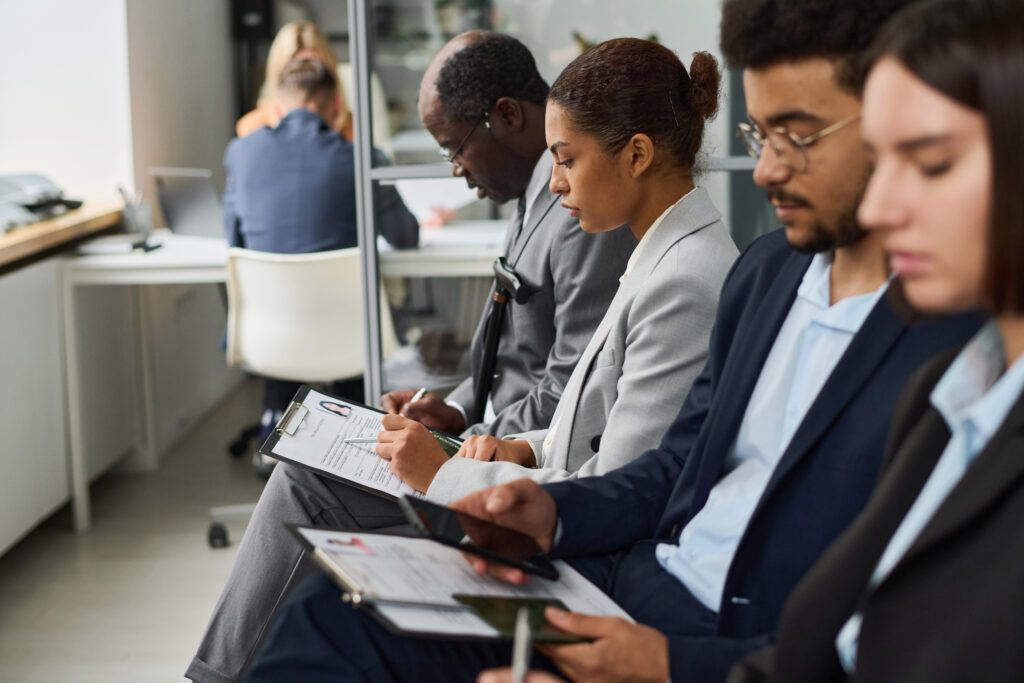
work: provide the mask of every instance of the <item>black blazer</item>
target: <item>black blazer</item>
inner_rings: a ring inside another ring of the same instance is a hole
[[[729,680],[821,683],[846,680],[880,683],[1004,682],[1024,680],[1024,397],[1018,399],[1007,419],[887,578],[870,594],[865,590],[878,561],[929,476],[951,436],[944,421],[930,403],[929,394],[956,355],[946,352],[921,370],[908,385],[895,414],[884,473],[877,490],[863,512],[800,583],[784,609],[775,650],[756,654]],[[836,635],[853,612],[863,611],[856,675],[849,679],[840,668],[834,644]]]
[[[809,409],[778,464],[740,542],[728,573],[714,637],[670,639],[673,680],[721,682],[734,662],[771,641],[784,601],[803,575],[863,508],[878,478],[892,411],[901,387],[932,355],[964,344],[980,326],[980,318],[973,314],[907,325],[885,297],[873,309]],[[738,259],[723,288],[706,364],[658,448],[647,451],[633,462],[606,475],[546,486],[557,502],[563,533],[555,554],[570,557],[614,552],[646,539],[677,540],[681,528],[705,506],[712,487],[722,478],[725,462],[762,369],[812,257],[792,250],[781,230],[756,240]]]

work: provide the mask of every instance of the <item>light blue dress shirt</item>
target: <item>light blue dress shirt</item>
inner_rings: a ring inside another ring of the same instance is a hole
[[[870,580],[869,589],[874,589],[884,580],[910,547],[978,455],[990,441],[1024,390],[1024,362],[1017,361],[1005,372],[1005,353],[1000,333],[994,322],[988,322],[958,355],[931,392],[930,402],[943,418],[951,432],[950,440],[923,488],[887,546]],[[854,673],[862,616],[859,612],[849,619],[839,633],[835,643],[840,660],[847,673]]]
[[[888,282],[872,293],[848,297],[831,306],[831,254],[817,254],[804,275],[793,304],[770,351],[749,402],[735,442],[725,462],[725,475],[713,488],[705,505],[682,531],[678,544],[659,544],[655,554],[661,566],[679,579],[703,605],[715,612],[719,611],[726,577],[740,540],[777,464],[810,407],[852,340],[886,289]]]

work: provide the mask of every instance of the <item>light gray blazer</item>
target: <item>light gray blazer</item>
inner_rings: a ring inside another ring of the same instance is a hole
[[[504,462],[483,462],[454,457],[441,468],[427,491],[428,498],[447,504],[476,489],[524,477],[544,482],[580,476],[599,475],[619,467],[658,445],[706,360],[710,334],[715,317],[720,289],[738,252],[705,189],[697,188],[672,208],[646,242],[569,379],[549,428],[514,436],[529,440],[540,466],[535,469]]]
[[[498,349],[491,399],[497,417],[492,423],[472,425],[465,434],[506,434],[543,428],[550,423],[562,391],[579,358],[618,289],[618,279],[637,242],[628,229],[595,235],[587,234],[560,204],[560,196],[551,193],[546,182],[537,197],[528,221],[517,235],[514,217],[503,252],[519,274],[521,280],[537,291],[525,304],[512,303],[508,306]],[[486,307],[471,344],[471,367],[475,369],[482,363],[484,328],[490,308]],[[471,375],[446,397],[468,410],[474,400],[473,379]],[[546,155],[537,162],[546,165],[549,179],[551,162]]]

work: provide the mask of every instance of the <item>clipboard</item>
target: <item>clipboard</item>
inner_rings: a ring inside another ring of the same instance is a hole
[[[330,469],[323,468],[281,452],[280,445],[282,441],[294,437],[311,416],[312,411],[305,405],[312,389],[309,385],[302,385],[296,393],[268,438],[260,447],[259,452],[265,455],[369,493],[396,502],[402,494],[412,495],[422,497],[423,493],[410,490],[402,490],[393,494],[366,484],[358,480],[342,476]],[[340,407],[349,407],[375,415],[385,416],[385,411],[343,398],[326,392],[316,391],[316,395],[321,395]],[[459,438],[437,430],[429,430],[448,456],[452,457],[462,447],[462,442]],[[374,459],[379,457],[366,447],[358,449],[371,454]]]
[[[543,613],[546,606],[554,606],[564,610],[569,609],[563,601],[554,597],[488,595],[484,593],[451,593],[452,600],[444,604],[423,601],[382,599],[368,591],[330,554],[307,538],[304,532],[319,532],[352,537],[355,541],[350,547],[357,548],[360,537],[367,538],[386,536],[410,538],[406,535],[378,531],[370,532],[351,532],[285,523],[286,527],[305,549],[309,555],[341,589],[341,601],[348,607],[364,611],[391,632],[400,635],[434,639],[492,642],[511,641],[514,636],[514,619],[520,607],[527,607],[534,642],[562,644],[584,642],[588,639],[559,631],[546,622]],[[395,614],[394,608],[405,610],[420,610],[426,615],[447,615],[451,619],[464,620],[467,625],[466,633],[440,633],[436,631],[405,627],[389,616]],[[418,536],[412,536],[416,541],[433,542]],[[479,624],[477,633],[470,632],[474,623]]]

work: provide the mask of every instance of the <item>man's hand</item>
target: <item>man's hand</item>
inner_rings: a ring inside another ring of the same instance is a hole
[[[467,427],[465,419],[460,411],[446,404],[441,396],[433,392],[428,392],[415,402],[411,400],[418,391],[414,389],[394,391],[384,394],[381,399],[381,407],[390,414],[401,415],[421,423],[430,428],[454,434],[461,434]]]
[[[507,461],[527,467],[536,467],[537,463],[532,449],[528,441],[520,439],[502,439],[489,435],[472,435],[466,439],[455,456],[484,461]]]
[[[521,479],[509,483],[476,491],[453,503],[450,507],[468,514],[526,534],[535,540],[544,552],[548,552],[552,547],[557,524],[557,506],[551,495],[535,482],[529,479]],[[468,559],[478,573],[489,573],[510,583],[521,585],[527,581],[526,574],[521,570],[498,564],[487,563],[483,558],[468,556]]]
[[[513,683],[512,668],[505,668],[503,669],[494,669],[483,671],[479,676],[476,683]],[[531,670],[527,673],[524,683],[564,683],[563,679],[542,671]]]
[[[555,663],[571,680],[592,682],[653,681],[663,683],[670,678],[668,639],[657,630],[619,618],[582,615],[549,607],[544,614],[550,623],[563,631],[593,639],[592,642],[564,645],[536,644],[537,649]]]
[[[379,433],[376,449],[377,454],[384,459],[390,461],[390,469],[404,481],[418,491],[425,492],[440,468],[448,460],[448,456],[434,437],[423,424],[397,415],[386,415],[382,420],[383,431]]]

